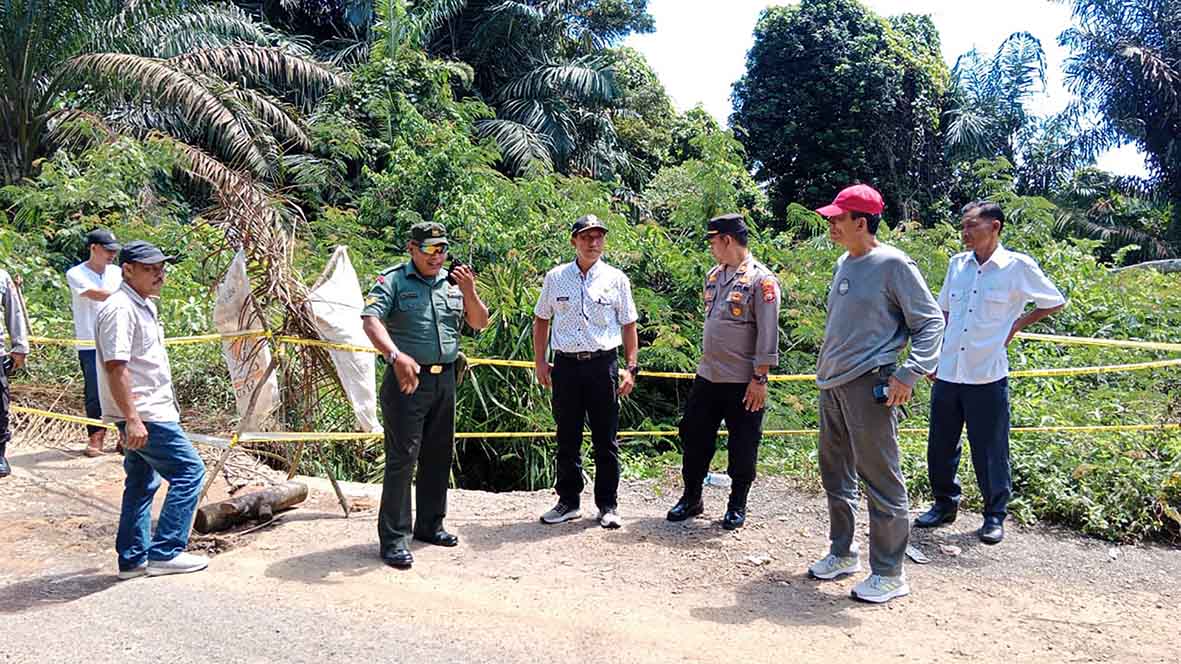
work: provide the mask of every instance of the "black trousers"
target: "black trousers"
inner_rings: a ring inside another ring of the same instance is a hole
[[[618,376],[617,355],[606,354],[589,360],[581,361],[556,355],[552,374],[552,407],[556,425],[558,445],[556,491],[561,501],[572,508],[580,505],[580,495],[584,487],[582,472],[582,443],[584,422],[589,422],[595,466],[594,494],[596,504],[600,509],[617,508],[617,494],[620,475],[619,447],[616,435],[619,421]]]
[[[996,382],[979,385],[962,384],[936,380],[931,392],[931,408],[927,454],[929,479],[936,503],[946,508],[956,507],[962,496],[957,474],[962,452],[961,435],[966,422],[973,466],[984,503],[984,516],[1004,519],[1011,494],[1011,477],[1009,451],[1010,415],[1008,382],[1006,377]]]
[[[762,432],[762,423],[765,410],[751,412],[742,404],[748,383],[713,383],[698,375],[694,380],[679,429],[683,447],[683,461],[682,470],[685,497],[696,500],[701,497],[703,483],[716,450],[717,433],[723,419],[728,428],[728,474],[732,481],[729,508],[745,509],[747,495],[756,475],[757,454]]]
[[[92,349],[78,350],[79,362],[83,373],[84,385],[85,411],[88,418],[95,419],[101,419],[102,414],[99,394],[96,358],[96,351]],[[87,432],[89,436],[99,431],[106,431],[101,427],[87,425]]]
[[[12,357],[5,355],[0,360],[0,457],[5,456],[7,445],[11,439],[9,416],[10,404],[10,388],[9,375],[12,370]]]
[[[448,365],[441,374],[420,373],[418,389],[409,396],[399,390],[394,368],[387,368],[380,393],[384,431],[385,464],[382,496],[378,524],[378,534],[382,553],[394,546],[407,546],[412,536],[428,537],[443,529],[454,443],[455,393],[454,365]],[[411,479],[415,481],[417,515],[412,524],[411,503]]]

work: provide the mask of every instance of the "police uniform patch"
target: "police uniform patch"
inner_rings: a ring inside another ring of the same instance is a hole
[[[848,292],[850,288],[850,281],[846,278],[840,281],[837,288],[838,293],[843,296]]]
[[[716,272],[711,272],[708,277],[708,282],[712,284],[712,283],[716,283],[718,279]]]
[[[385,280],[384,275],[378,275],[376,278],[376,282],[379,284],[384,284]]]
[[[743,293],[738,291],[732,291],[728,297],[728,302],[734,303],[741,302],[743,298]]]
[[[764,302],[771,303],[775,301],[776,297],[776,290],[775,283],[769,279],[762,282],[762,293]]]
[[[751,280],[749,275],[745,274],[741,274],[737,279],[738,283],[745,286],[750,284]]]
[[[736,305],[732,306],[730,311],[733,316],[738,317],[742,315],[743,311],[742,307]]]
[[[372,296],[368,296],[370,297],[365,298],[364,303],[365,307],[371,306],[377,303],[377,298]]]

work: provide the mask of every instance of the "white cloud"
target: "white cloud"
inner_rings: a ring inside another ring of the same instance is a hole
[[[656,19],[656,33],[632,36],[625,42],[643,53],[664,84],[675,105],[682,111],[700,103],[724,124],[731,112],[730,92],[732,84],[744,73],[746,52],[751,45],[754,26],[761,11],[770,4],[764,0],[649,0],[649,10]],[[1047,92],[1031,101],[1033,111],[1042,114],[1058,112],[1071,100],[1063,82],[1062,65],[1068,53],[1057,44],[1057,35],[1071,23],[1068,5],[1042,0],[992,0],[978,3],[961,0],[863,0],[872,10],[885,16],[907,13],[930,14],[939,31],[945,60],[951,65],[959,55],[973,48],[991,55],[1011,33],[1025,30],[1041,40],[1047,55]],[[1099,160],[1100,167],[1124,174],[1146,174],[1143,157],[1134,148],[1126,147],[1105,153]]]

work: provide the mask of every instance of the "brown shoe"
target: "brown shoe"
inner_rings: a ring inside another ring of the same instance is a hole
[[[83,454],[87,457],[93,458],[103,455],[103,449],[100,447],[94,447],[89,445],[84,449]]]

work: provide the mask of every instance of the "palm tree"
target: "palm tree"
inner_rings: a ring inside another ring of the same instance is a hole
[[[609,46],[633,24],[643,29],[638,19],[608,28],[590,21],[587,0],[429,0],[413,4],[409,15],[416,20],[422,41],[434,55],[464,60],[475,70],[475,85],[481,97],[494,108],[496,116],[476,123],[479,134],[496,139],[507,170],[517,174],[540,165],[564,173],[607,179],[631,169],[626,153],[619,145],[609,111],[618,96]]]
[[[298,119],[297,106],[309,107],[312,101],[345,80],[324,66],[274,46],[267,30],[233,7],[159,0],[9,0],[0,4],[0,171],[0,182],[14,182],[33,173],[38,159],[85,133],[82,126],[182,143],[181,154],[189,157],[189,174],[208,184],[244,178],[275,179],[284,150],[308,147],[308,139]]]
[[[1031,96],[1046,88],[1046,60],[1041,41],[1027,32],[1017,32],[1007,38],[992,57],[985,56],[973,49],[958,58],[952,70],[951,107],[945,114],[948,120],[945,132],[945,147],[951,161],[974,161],[981,158],[990,159],[1002,154],[1011,162],[1016,162],[1016,147],[1018,135],[1032,119],[1024,106]]]

